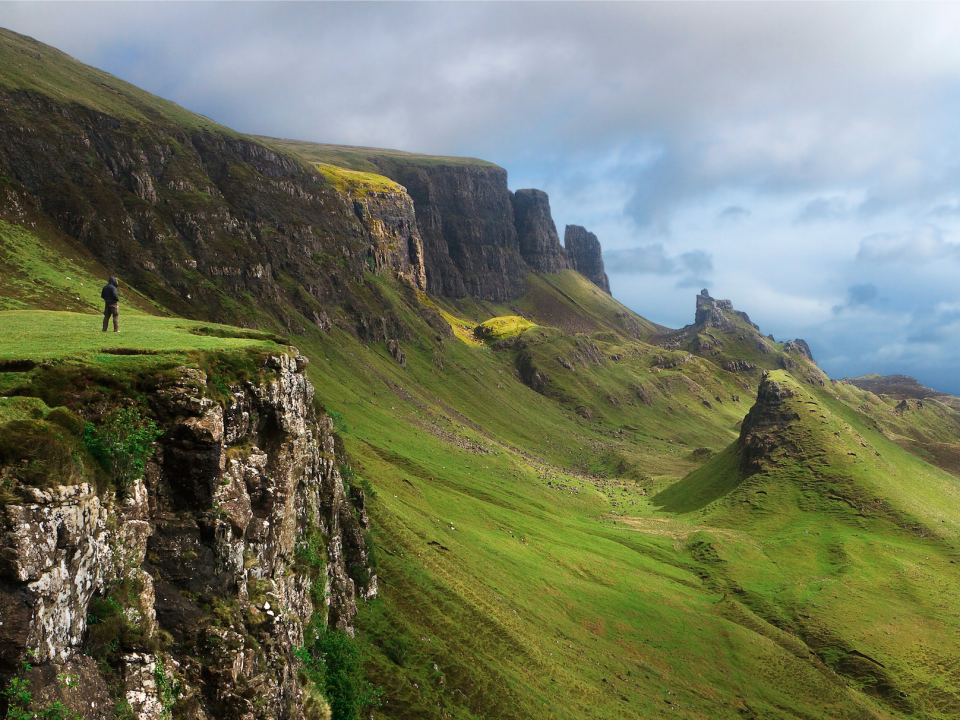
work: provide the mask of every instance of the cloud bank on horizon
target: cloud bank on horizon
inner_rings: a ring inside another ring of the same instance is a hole
[[[955,129],[960,103],[960,4],[696,3],[105,3],[7,3],[0,5],[0,23],[243,132],[317,141],[481,157],[507,168],[512,188],[535,187],[548,191],[557,224],[579,223],[599,235],[615,297],[653,321],[676,327],[693,321],[693,291],[707,285],[714,296],[728,298],[775,337],[804,337],[830,376],[903,372],[944,391],[960,394],[960,292],[960,136]]]

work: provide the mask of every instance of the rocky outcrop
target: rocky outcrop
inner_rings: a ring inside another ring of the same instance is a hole
[[[797,339],[795,340],[787,341],[784,346],[784,351],[788,353],[794,353],[799,355],[811,363],[816,364],[816,362],[813,358],[809,345],[803,339]]]
[[[789,443],[784,434],[784,430],[791,424],[800,419],[799,414],[785,401],[795,395],[794,391],[765,374],[758,389],[757,401],[743,420],[738,444],[741,454],[741,470],[747,476],[762,472],[770,464],[773,451],[778,448],[788,450]]]
[[[293,350],[269,357],[262,381],[234,384],[220,403],[210,397],[203,372],[185,369],[162,380],[147,400],[163,434],[145,475],[121,501],[86,484],[22,489],[21,500],[7,499],[0,511],[3,527],[0,576],[0,672],[8,677],[27,659],[36,666],[30,687],[42,696],[58,697],[58,678],[68,672],[80,679],[63,701],[86,718],[113,718],[117,691],[140,719],[161,718],[175,700],[184,717],[302,718],[302,692],[297,679],[295,648],[304,644],[304,628],[312,616],[351,633],[357,599],[376,597],[377,579],[370,569],[362,489],[353,487],[349,499],[340,476],[331,420],[313,412],[313,389],[303,373],[307,362]],[[86,654],[92,651],[115,674],[104,675]],[[116,606],[115,628],[98,616]],[[100,647],[93,638],[115,631],[113,640]],[[178,685],[176,697],[163,690]]]
[[[709,296],[707,289],[703,289],[696,299],[696,312],[694,324],[699,327],[708,328],[715,328],[722,331],[731,331],[735,329],[734,323],[726,317],[725,312],[732,313],[734,309],[730,300],[716,300]]]
[[[605,292],[610,294],[609,280],[604,270],[601,247],[599,242],[595,235],[584,228],[576,225],[567,225],[565,229],[564,242],[568,261],[571,268],[577,271]]]
[[[550,210],[549,199],[545,192],[535,189],[522,189],[516,191],[512,198],[515,222],[521,255],[532,271],[542,273],[557,273],[569,267],[564,249],[561,245]]]
[[[353,203],[354,212],[376,242],[371,245],[371,257],[375,274],[392,269],[415,285],[418,289],[426,291],[426,277],[423,245],[416,222],[413,201],[406,193],[367,192],[349,196]]]
[[[404,186],[413,200],[419,232],[423,242],[427,292],[452,297],[470,296],[497,302],[515,299],[524,293],[523,279],[529,270],[520,252],[506,170],[490,164],[421,164],[374,157],[384,175]]]
[[[182,125],[158,111],[147,118],[117,111],[114,115],[36,92],[3,89],[0,100],[0,216],[16,224],[55,229],[84,246],[128,286],[135,286],[178,315],[249,326],[250,316],[235,301],[240,296],[257,305],[285,331],[301,332],[309,321],[326,330],[335,325],[355,334],[358,326],[384,314],[383,306],[361,283],[365,273],[396,273],[425,288],[424,258],[411,200],[405,193],[379,193],[356,198],[338,191],[310,166],[222,128]]]
[[[730,372],[749,372],[758,368],[756,365],[748,361],[739,359],[722,361],[721,366],[722,368]]]

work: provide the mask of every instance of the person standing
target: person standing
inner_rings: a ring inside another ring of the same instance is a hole
[[[115,332],[119,332],[119,313],[118,306],[119,298],[117,286],[118,282],[116,278],[111,276],[101,292],[101,296],[105,303],[104,315],[102,331],[107,332],[109,320],[112,315],[113,321],[113,327]]]

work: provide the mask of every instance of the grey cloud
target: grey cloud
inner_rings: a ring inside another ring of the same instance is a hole
[[[932,225],[927,225],[908,232],[898,233],[879,233],[866,237],[861,240],[856,260],[876,264],[896,263],[901,264],[919,264],[942,259],[960,259],[960,245],[944,241],[942,230]]]
[[[878,294],[878,290],[875,285],[867,283],[854,285],[848,288],[848,294],[846,302],[842,305],[833,306],[832,311],[835,314],[839,314],[845,309],[871,305],[877,300]]]
[[[703,250],[694,250],[680,255],[680,261],[682,265],[688,272],[696,274],[705,274],[713,271],[713,267],[712,256]]]
[[[683,276],[677,283],[677,288],[702,287],[710,282],[702,277],[713,270],[712,256],[701,249],[683,253],[675,257],[669,255],[660,242],[651,245],[611,251],[604,254],[605,265],[609,274],[651,274],[664,276],[677,275]]]
[[[657,243],[650,245],[606,252],[604,256],[606,270],[611,273],[671,275],[677,272],[677,264],[676,260],[668,256],[662,244]]]
[[[734,205],[725,207],[717,216],[717,221],[721,223],[736,222],[745,219],[751,215],[751,211],[746,208],[739,206]]]
[[[692,276],[681,279],[681,280],[677,282],[676,287],[681,288],[702,288],[709,285],[710,281],[706,279]]]
[[[839,197],[818,197],[805,204],[796,219],[796,224],[806,224],[821,221],[834,221],[846,218],[846,205],[843,199]]]

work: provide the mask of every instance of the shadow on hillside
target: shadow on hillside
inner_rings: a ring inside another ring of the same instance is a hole
[[[653,497],[652,503],[669,512],[684,513],[696,511],[723,497],[738,487],[743,478],[739,470],[740,460],[736,441],[699,468]]]

